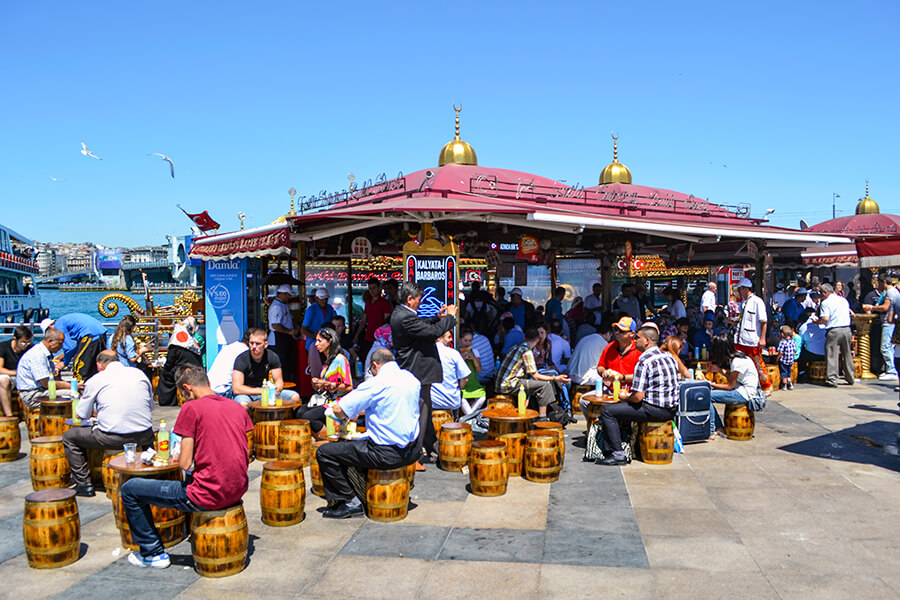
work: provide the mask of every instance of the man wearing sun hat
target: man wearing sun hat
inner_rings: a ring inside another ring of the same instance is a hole
[[[293,293],[291,286],[283,284],[277,287],[275,298],[270,305],[267,317],[269,331],[268,338],[268,344],[278,356],[281,362],[284,380],[297,383],[296,374],[296,358],[295,354],[296,344],[294,338],[298,333],[293,321],[288,304]]]
[[[606,392],[611,393],[614,378],[618,378],[623,387],[631,383],[636,365],[640,357],[641,352],[637,349],[635,342],[635,336],[637,329],[637,322],[629,316],[625,316],[611,326],[616,339],[605,346],[597,365],[597,371],[604,384]],[[590,403],[582,398],[580,402],[582,413],[587,420],[587,410]]]
[[[752,292],[752,282],[747,278],[743,278],[736,286],[738,294],[742,301],[741,310],[734,338],[734,349],[743,352],[755,362],[759,376],[760,385],[765,391],[771,387],[762,358],[762,350],[766,345],[767,313],[765,302]]]
[[[309,372],[313,378],[321,376],[322,365],[321,358],[314,344],[318,330],[326,323],[330,323],[337,316],[334,308],[328,303],[329,293],[325,288],[320,288],[315,291],[315,303],[310,305],[305,312],[302,327],[302,332],[306,337],[306,350],[308,354],[308,362]]]

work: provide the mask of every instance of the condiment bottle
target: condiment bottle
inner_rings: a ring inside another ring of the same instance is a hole
[[[526,415],[526,402],[527,396],[524,388],[524,384],[520,384],[517,401],[518,401],[518,415]]]
[[[167,429],[165,420],[161,420],[160,427],[157,437],[157,457],[164,462],[169,462],[169,433]]]

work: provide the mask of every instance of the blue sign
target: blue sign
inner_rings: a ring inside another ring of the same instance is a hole
[[[247,325],[247,306],[246,291],[247,267],[246,258],[223,261],[208,261],[204,263],[205,271],[205,286],[206,350],[206,364],[211,366],[220,349],[226,345],[240,340]]]

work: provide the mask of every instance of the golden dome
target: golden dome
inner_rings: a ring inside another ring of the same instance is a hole
[[[456,112],[456,132],[455,139],[447,143],[442,149],[439,156],[439,167],[448,164],[477,165],[477,157],[475,151],[470,144],[460,139],[459,134],[459,113],[461,110],[461,105],[458,109],[454,104],[454,109]]]
[[[872,200],[869,196],[869,191],[868,180],[866,183],[866,195],[864,199],[860,200],[855,212],[857,215],[862,214],[880,214],[880,209],[876,201]]]
[[[291,217],[298,215],[296,214],[294,206],[294,195],[296,194],[296,190],[292,187],[288,192],[291,197],[291,201],[290,208],[289,212],[284,215],[277,218],[270,223],[270,225],[273,225],[286,223],[288,218]]]
[[[621,183],[632,184],[632,177],[630,171],[626,166],[618,162],[617,157],[617,136],[613,133],[614,147],[614,160],[602,170],[599,180],[599,184]]]

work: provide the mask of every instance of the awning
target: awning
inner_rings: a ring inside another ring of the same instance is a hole
[[[284,223],[241,231],[217,235],[195,238],[190,253],[190,258],[215,261],[260,256],[285,255],[290,253],[290,240],[289,225]]]
[[[886,236],[888,237],[865,238],[856,240],[856,250],[859,257],[859,261],[860,267],[865,268],[900,267],[900,236]]]
[[[810,267],[855,267],[860,264],[857,257],[856,246],[852,244],[836,244],[828,247],[810,248],[801,253],[803,260],[803,265]]]

